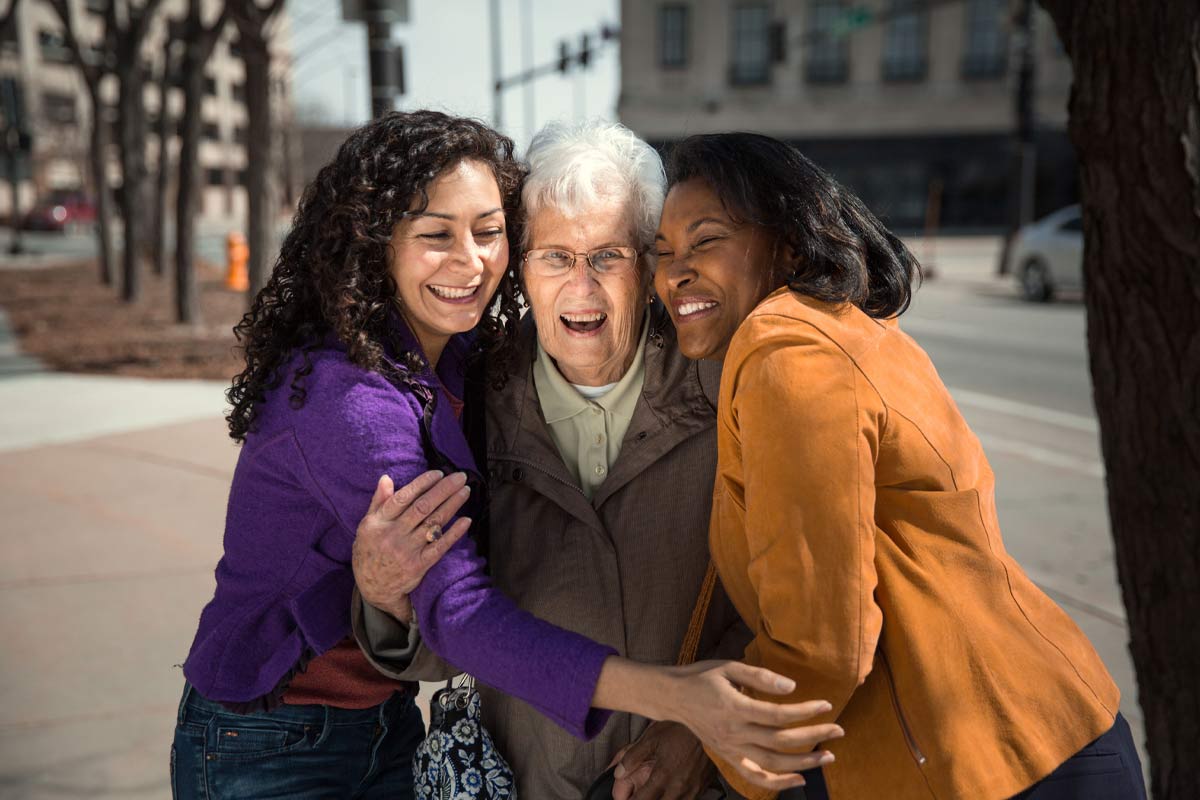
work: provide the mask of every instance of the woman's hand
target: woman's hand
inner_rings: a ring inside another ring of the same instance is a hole
[[[459,518],[446,531],[442,529],[470,496],[465,474],[457,473],[444,477],[440,471],[429,471],[395,492],[390,476],[381,476],[367,513],[359,523],[353,548],[352,565],[359,591],[365,601],[404,622],[411,622],[412,610],[408,596],[428,571],[467,531],[471,523],[470,518]]]
[[[805,784],[801,776],[794,773],[833,762],[833,755],[825,751],[810,752],[817,744],[845,735],[839,726],[831,723],[797,727],[803,722],[832,710],[831,704],[821,700],[785,705],[755,699],[741,692],[743,687],[768,695],[788,695],[795,691],[795,682],[766,669],[730,661],[707,661],[683,667],[655,667],[612,656],[604,662],[593,699],[593,706],[634,713],[656,720],[672,720],[685,725],[717,756],[737,770],[747,782],[777,792]]]
[[[827,751],[812,751],[820,743],[844,736],[842,728],[834,723],[800,726],[802,722],[833,710],[828,702],[821,700],[785,705],[754,699],[741,691],[744,687],[766,694],[785,695],[795,692],[795,682],[768,670],[736,662],[707,661],[680,668],[679,701],[671,717],[687,725],[710,750],[738,771],[746,781],[770,790],[779,791],[804,785],[804,778],[794,773],[831,763],[835,758]]]

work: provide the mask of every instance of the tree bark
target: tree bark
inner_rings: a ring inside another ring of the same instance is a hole
[[[133,302],[141,295],[141,268],[139,250],[145,243],[146,228],[144,224],[144,196],[148,171],[145,162],[146,127],[143,101],[145,82],[138,51],[141,49],[126,37],[125,46],[119,50],[117,75],[119,83],[118,108],[120,159],[122,170],[122,185],[120,198],[123,220],[124,244],[122,255],[122,299]]]
[[[104,107],[97,88],[96,92],[89,89],[92,107],[92,128],[90,133],[89,154],[94,201],[96,210],[96,229],[99,259],[100,278],[102,283],[109,286],[114,285],[114,264],[112,234],[112,198],[107,173],[107,157],[109,146],[109,133],[104,115]]]
[[[1108,502],[1151,763],[1152,793],[1159,800],[1192,800],[1200,796],[1200,631],[1194,622],[1200,605],[1200,4],[1189,2],[1128,3],[1123,0],[1040,0],[1054,20],[1074,68],[1069,130],[1080,164],[1085,242],[1084,273],[1091,372],[1107,475]]]
[[[272,244],[273,197],[270,177],[271,153],[273,140],[271,115],[269,70],[270,60],[267,42],[262,37],[248,42],[244,32],[240,39],[246,67],[247,151],[246,185],[248,209],[247,243],[250,251],[247,267],[249,282],[249,298],[255,297],[265,284],[269,270],[268,260]]]
[[[157,136],[159,144],[154,215],[155,232],[154,237],[153,262],[155,273],[160,276],[164,275],[166,270],[167,234],[167,196],[171,162],[170,163],[171,116],[169,112],[169,94],[171,74],[171,56],[172,40],[168,34],[163,50],[163,63],[159,81],[159,114],[157,122]]]
[[[271,177],[272,153],[274,138],[271,111],[270,65],[271,57],[266,27],[271,18],[283,8],[283,0],[272,0],[268,6],[260,7],[255,0],[230,0],[233,17],[238,27],[240,48],[243,54],[246,76],[247,138],[247,163],[246,184],[248,207],[247,243],[249,248],[248,270],[249,286],[248,298],[250,302],[264,286],[269,275],[269,261],[273,245],[274,198]]]

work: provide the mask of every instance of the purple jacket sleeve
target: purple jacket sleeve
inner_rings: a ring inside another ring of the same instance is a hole
[[[492,585],[469,537],[462,539],[429,571],[412,597],[424,641],[443,659],[496,689],[524,700],[571,733],[582,738],[593,738],[603,727],[610,713],[590,707],[602,665],[615,650],[527,614]],[[377,376],[345,364],[332,368],[333,376],[316,369],[297,435],[312,485],[352,537],[382,474],[389,474],[398,488],[428,469],[420,443],[417,401]]]

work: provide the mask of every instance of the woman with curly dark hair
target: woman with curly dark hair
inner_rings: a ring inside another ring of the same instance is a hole
[[[832,798],[924,798],[1144,800],[1145,791],[1129,728],[1119,713],[1119,691],[1082,631],[1027,577],[1002,544],[994,499],[994,478],[978,440],[969,429],[926,354],[895,322],[908,305],[919,266],[904,245],[849,192],[792,147],[763,135],[741,133],[694,136],[677,145],[668,168],[670,187],[657,238],[656,287],[677,326],[680,349],[690,357],[724,360],[717,419],[718,463],[709,536],[712,556],[726,590],[755,636],[745,661],[790,676],[804,694],[827,697],[851,735],[829,745],[837,760],[820,768]],[[723,762],[720,769],[744,795],[760,797],[734,764]],[[817,780],[810,780],[806,797],[822,797]],[[775,768],[803,769],[783,759]]]
[[[430,569],[411,590],[412,611],[437,655],[502,691],[521,698],[579,737],[591,737],[604,725],[610,709],[684,722],[706,741],[746,754],[783,751],[831,737],[834,726],[787,729],[814,714],[815,703],[781,707],[742,696],[735,683],[770,693],[792,688],[772,673],[722,661],[678,669],[644,666],[616,657],[614,649],[532,618],[491,587],[471,538],[460,538],[486,512],[486,493],[469,440],[482,404],[469,396],[483,388],[482,359],[503,360],[503,340],[519,316],[510,248],[522,175],[511,141],[477,122],[427,111],[389,114],[356,131],[306,190],[269,282],[237,329],[247,360],[229,392],[231,436],[243,445],[230,492],[224,546],[214,597],[204,610],[184,670],[186,680],[172,751],[172,781],[175,797],[412,797],[412,755],[424,732],[413,686],[388,679],[372,669],[350,636],[351,563],[356,524],[369,508],[409,522],[406,534]]]

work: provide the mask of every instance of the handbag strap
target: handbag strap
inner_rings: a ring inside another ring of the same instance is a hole
[[[676,665],[682,666],[689,665],[695,661],[704,625],[714,592],[716,584],[717,576],[714,564],[710,559],[698,598],[694,607],[688,629],[683,641]]]

